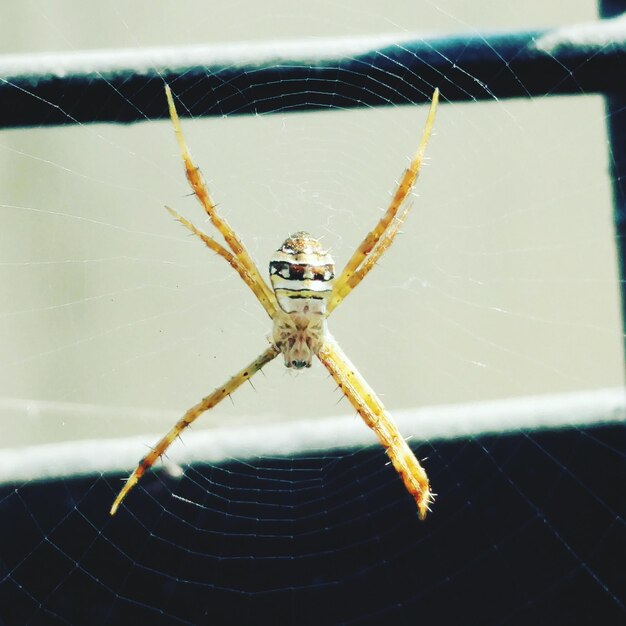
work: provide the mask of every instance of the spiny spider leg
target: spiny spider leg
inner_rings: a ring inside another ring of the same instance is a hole
[[[262,277],[244,245],[234,231],[224,219],[220,217],[199,169],[193,162],[185,141],[170,87],[166,84],[165,89],[168,103],[169,111],[185,168],[186,175],[191,188],[213,224],[222,235],[232,251],[249,276],[249,280],[243,279],[250,286],[270,317],[273,318],[277,308],[275,296]]]
[[[401,214],[390,226],[382,236],[373,252],[367,256],[356,271],[348,277],[343,290],[344,297],[357,285],[358,285],[365,276],[374,266],[387,248],[392,244],[412,206],[408,205],[403,210]]]
[[[439,90],[435,89],[424,129],[418,149],[409,166],[405,171],[399,183],[390,205],[373,230],[368,233],[356,250],[346,265],[341,274],[334,284],[333,293],[327,308],[327,313],[330,314],[342,301],[361,281],[392,242],[398,230],[399,226],[394,229],[391,236],[381,242],[382,238],[396,217],[400,208],[410,193],[418,177],[426,148],[432,131],[439,99]],[[364,266],[364,261],[369,254],[373,258]],[[406,210],[399,219],[401,223],[407,214]]]
[[[166,209],[174,219],[184,226],[203,241],[207,247],[215,252],[229,263],[240,275],[243,279],[246,271],[244,267],[237,258],[237,257],[219,243],[212,237],[208,235],[196,227],[190,221],[183,217],[170,207],[165,206]]]
[[[180,215],[174,210],[167,206],[166,209],[175,219],[203,241],[207,247],[215,252],[227,261],[238,273],[241,278],[255,294],[270,316],[271,317],[276,313],[270,313],[270,303],[264,297],[264,293],[258,289],[258,286],[254,279],[243,265],[238,257],[225,248],[211,237],[196,227],[188,220]]]
[[[384,447],[395,469],[402,479],[407,490],[415,499],[418,508],[419,518],[423,520],[434,497],[431,491],[427,474],[400,433],[393,419],[385,409],[382,403],[333,338],[329,335],[317,356],[369,428],[373,430]]]
[[[185,414],[139,463],[137,467],[127,480],[124,486],[116,498],[110,510],[110,515],[115,515],[119,506],[129,492],[138,482],[146,471],[150,469],[153,465],[167,450],[172,443],[179,437],[182,432],[202,414],[212,408],[225,398],[231,394],[241,385],[279,354],[279,350],[274,346],[269,346],[258,358],[241,370],[222,386],[218,388],[212,393],[188,410]]]

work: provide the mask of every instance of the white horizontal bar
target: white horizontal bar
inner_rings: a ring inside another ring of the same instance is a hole
[[[554,428],[580,427],[626,421],[626,387],[590,391],[516,398],[460,405],[428,407],[410,411],[395,411],[394,416],[404,436],[414,441],[437,440],[475,437],[483,434]],[[183,464],[202,462],[215,464],[232,460],[325,453],[338,449],[355,448],[377,444],[375,436],[356,416],[348,416],[218,428],[184,434],[184,445],[175,442],[167,456],[172,462]],[[130,472],[145,453],[147,444],[153,444],[163,433],[123,439],[76,441],[0,450],[0,484],[34,480],[61,478],[107,473]],[[18,402],[27,403],[27,401],[13,401],[16,411]],[[98,412],[104,415],[107,410],[100,408]]]

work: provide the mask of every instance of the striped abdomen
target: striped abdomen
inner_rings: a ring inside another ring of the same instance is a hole
[[[320,243],[306,232],[298,232],[289,237],[276,252],[270,262],[270,280],[281,309],[286,313],[325,314],[327,302],[331,295],[334,276],[334,263],[332,257],[322,249]]]

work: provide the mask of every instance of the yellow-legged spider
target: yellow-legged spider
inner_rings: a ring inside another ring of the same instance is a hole
[[[313,357],[317,356],[367,425],[375,432],[409,493],[416,499],[420,519],[424,519],[433,497],[426,473],[400,433],[382,403],[341,349],[328,330],[326,318],[363,279],[394,240],[410,208],[406,201],[416,181],[433,125],[440,92],[435,90],[418,150],[401,178],[388,209],[358,247],[337,279],[334,275],[334,262],[318,241],[305,232],[295,233],[282,244],[270,261],[270,286],[266,283],[237,234],[219,214],[199,170],[193,162],[185,142],[170,87],[165,87],[170,113],[189,183],[213,225],[225,239],[226,246],[198,229],[193,224],[170,208],[166,208],[176,219],[231,265],[252,291],[273,321],[271,345],[258,357],[225,383],[190,409],[139,463],[114,501],[109,514],[114,515],[122,501],[143,475],[166,451],[175,439],[202,414],[216,405],[282,352],[286,367],[298,369],[311,366]]]

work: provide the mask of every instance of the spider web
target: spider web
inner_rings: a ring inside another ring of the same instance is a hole
[[[370,432],[351,411],[320,365],[294,377],[277,361],[199,422],[131,494],[114,519],[107,512],[121,482],[149,447],[186,409],[266,348],[270,322],[236,274],[183,231],[162,208],[166,203],[199,225],[209,226],[187,187],[169,122],[44,127],[6,131],[0,135],[2,231],[0,270],[2,275],[0,411],[4,426],[0,457],[0,620],[8,624],[126,623],[309,624],[450,623],[491,624],[621,624],[626,612],[620,557],[624,552],[624,361],[604,101],[598,96],[489,101],[441,105],[411,214],[396,244],[330,320],[331,331],[391,412],[425,464],[438,497],[425,523]],[[288,233],[307,228],[331,250],[340,268],[387,204],[395,181],[416,147],[427,113],[423,105],[182,120],[188,143],[223,212],[261,268]],[[557,3],[533,2],[518,6],[440,1],[380,6],[373,2],[311,3],[216,3],[116,2],[84,9],[69,2],[25,2],[0,21],[4,54],[392,33],[472,33],[574,24],[597,19],[595,2]]]

